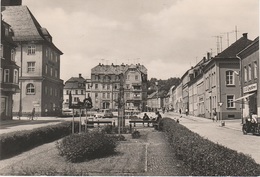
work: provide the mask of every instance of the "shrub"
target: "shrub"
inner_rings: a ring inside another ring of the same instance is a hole
[[[132,138],[135,139],[137,139],[141,137],[140,132],[138,131],[134,131],[132,134]]]
[[[182,125],[177,123],[173,119],[166,118],[161,121],[163,130],[166,134],[172,148],[171,148],[176,157],[184,162],[194,173],[190,175],[216,176],[252,176],[260,174],[260,165],[255,162],[251,157],[245,155],[218,144],[216,144],[208,140],[203,138],[197,134],[191,131]]]
[[[74,162],[81,162],[87,159],[92,159],[100,157],[102,157],[113,154],[115,150],[117,143],[116,139],[114,137],[99,131],[94,131],[90,132],[81,134],[74,134],[66,137],[61,140],[62,141],[57,142],[56,147],[58,148],[59,152],[60,155],[65,157],[67,161]]]
[[[71,132],[71,123],[69,122],[65,122],[54,125],[46,126],[47,127],[42,127],[30,130],[26,130],[13,132],[0,135],[0,159],[2,159],[10,157],[18,154],[37,146],[54,141],[70,134]]]

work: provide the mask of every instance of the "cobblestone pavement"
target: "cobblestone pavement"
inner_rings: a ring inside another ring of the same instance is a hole
[[[164,132],[160,132],[153,130],[148,134],[148,138],[147,143],[148,141],[147,155],[148,153],[147,162],[147,173],[145,173],[145,175],[152,176],[184,176],[189,175],[189,171],[185,170],[184,166],[182,162],[178,160],[177,161],[175,156],[170,152],[170,146],[165,137],[163,133]]]
[[[220,144],[229,148],[248,155],[252,157],[256,162],[260,164],[260,149],[259,151],[260,143],[260,137],[255,135],[249,134],[247,135],[243,135],[242,130],[241,120],[225,120],[225,126],[221,126],[221,122],[214,122],[210,119],[191,116],[184,116],[183,114],[181,119],[179,114],[173,113],[168,113],[163,116],[173,118],[179,118],[181,124],[185,126],[192,131],[199,134],[199,135],[212,141],[216,143]]]

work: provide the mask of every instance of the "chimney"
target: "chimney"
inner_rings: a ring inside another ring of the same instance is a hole
[[[247,33],[243,33],[243,37],[247,39]]]
[[[207,52],[207,60],[210,60],[211,58],[211,53],[209,52]]]
[[[79,78],[83,77],[81,76],[83,75],[79,74]]]

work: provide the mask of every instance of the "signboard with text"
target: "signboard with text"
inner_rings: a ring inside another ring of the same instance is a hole
[[[243,87],[243,93],[247,93],[250,92],[258,90],[257,89],[257,83],[256,83]]]

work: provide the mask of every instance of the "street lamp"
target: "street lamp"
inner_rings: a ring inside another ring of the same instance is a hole
[[[159,95],[159,92],[158,81],[155,82],[155,83],[157,91],[157,101],[156,105],[157,109],[158,109],[160,105],[159,105],[158,101],[159,97],[158,93]]]

